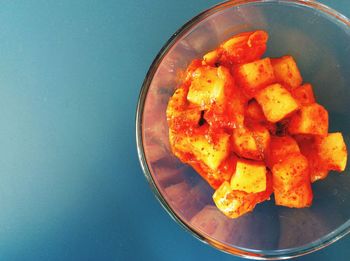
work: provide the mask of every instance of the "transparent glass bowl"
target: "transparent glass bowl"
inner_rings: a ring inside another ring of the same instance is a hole
[[[168,213],[182,226],[199,239],[226,252],[245,257],[259,259],[270,259],[287,258],[302,255],[323,248],[348,233],[350,225],[350,174],[348,168],[343,174],[331,173],[327,179],[313,184],[314,198],[312,207],[304,209],[292,209],[274,206],[273,199],[258,205],[253,212],[236,219],[228,219],[216,209],[212,200],[213,191],[192,168],[180,162],[170,151],[168,140],[168,130],[165,113],[168,100],[173,93],[178,83],[179,75],[186,67],[192,59],[200,57],[234,34],[255,29],[264,29],[270,34],[266,56],[277,57],[288,53],[296,58],[305,82],[313,83],[317,100],[329,110],[330,120],[330,131],[342,131],[349,148],[350,122],[350,22],[346,17],[323,5],[312,1],[291,1],[287,0],[271,1],[247,1],[226,1],[198,15],[177,31],[164,46],[153,62],[146,77],[141,91],[137,110],[136,123],[137,148],[143,170],[155,194]]]

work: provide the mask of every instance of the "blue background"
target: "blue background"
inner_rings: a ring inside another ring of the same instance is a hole
[[[154,57],[168,38],[184,23],[198,13],[218,2],[209,0],[195,1],[182,0],[174,1],[149,0],[87,1],[1,1],[0,12],[0,242],[0,260],[240,260],[202,243],[185,231],[169,217],[157,201],[141,171],[136,152],[134,120],[137,100],[143,79]],[[350,254],[350,237],[348,236],[329,247],[297,260],[345,260]],[[350,16],[350,6],[346,0],[331,1],[322,1]]]

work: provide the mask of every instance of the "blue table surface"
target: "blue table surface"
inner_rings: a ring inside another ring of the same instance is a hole
[[[166,40],[184,23],[198,13],[218,2],[213,0],[190,1],[186,0],[170,1],[159,0],[71,1],[2,1],[0,9],[0,241],[0,260],[242,260],[237,257],[230,256],[200,242],[174,222],[157,201],[144,177],[138,161],[135,140],[135,109],[141,85],[150,64]],[[350,255],[349,236],[324,249],[297,260],[344,260]],[[350,17],[350,6],[346,0],[331,1],[322,1]]]

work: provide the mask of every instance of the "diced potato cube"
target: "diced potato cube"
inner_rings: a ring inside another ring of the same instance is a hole
[[[328,160],[323,159],[322,155],[318,146],[318,140],[324,138],[316,138],[319,136],[297,135],[296,134],[295,138],[299,145],[301,153],[306,157],[309,163],[310,179],[312,183],[318,180],[324,179],[328,176],[330,168],[327,164]]]
[[[257,92],[275,81],[275,79],[272,66],[269,58],[265,58],[263,59],[244,64],[237,67],[234,72],[235,78],[248,96],[254,96]]]
[[[253,159],[259,158],[259,152],[252,134],[248,129],[241,127],[243,128],[237,128],[233,130],[232,140],[233,142],[233,149],[235,153],[242,157]]]
[[[219,167],[220,163],[228,156],[229,152],[229,135],[225,133],[221,133],[215,143],[213,142],[209,142],[205,135],[191,136],[189,138],[189,142],[191,146],[191,150],[197,159],[203,161],[210,169],[215,170]]]
[[[231,187],[229,182],[226,181],[222,183],[222,185],[214,192],[213,197],[214,202],[220,211],[224,213],[227,216],[233,218],[238,217],[240,213],[237,213],[237,211],[243,203],[243,198],[234,198],[232,197],[233,191]]]
[[[220,105],[214,104],[207,110],[206,110],[204,114],[204,118],[213,129],[218,128],[227,128],[231,129],[235,128],[244,124],[244,113],[245,107],[247,100],[241,90],[233,84],[228,83],[225,92],[225,101],[224,105]]]
[[[288,130],[291,134],[308,134],[315,135],[326,136],[328,132],[328,113],[326,109],[322,106],[316,103],[308,105],[302,106],[300,110],[295,113],[291,118],[289,125]]]
[[[302,208],[311,206],[313,197],[313,193],[311,187],[310,182],[308,183],[304,183],[297,187],[292,190],[285,191],[285,190],[276,189],[274,190],[275,200],[276,205],[284,206],[292,208]]]
[[[188,108],[182,111],[177,115],[175,114],[176,115],[175,120],[179,125],[184,126],[186,122],[188,125],[197,125],[197,127],[201,117],[201,111],[199,108],[195,107],[196,108]]]
[[[309,175],[308,162],[306,158],[300,153],[294,153],[287,156],[284,160],[273,165],[272,171],[273,177],[273,183],[274,189],[279,188],[277,189],[281,189],[289,191],[297,187],[306,181],[310,181]]]
[[[191,153],[191,147],[189,141],[189,137],[184,134],[177,133],[170,129],[169,130],[169,141],[173,152],[177,157],[181,158],[182,153]]]
[[[212,170],[216,170],[222,161],[228,156],[229,152],[229,135],[223,132],[218,134],[215,143],[207,139],[205,135],[195,135],[189,136],[179,133],[175,133],[171,130],[169,130],[169,139],[173,149],[174,154],[181,158],[182,153],[190,153],[194,155],[197,159],[197,160],[201,161]]]
[[[213,189],[219,188],[221,184],[225,181],[230,181],[232,175],[234,174],[237,160],[237,156],[233,153],[232,153],[223,160],[217,169],[212,169],[207,166],[203,161],[192,158],[194,157],[189,157],[189,154],[184,154],[184,158],[188,158],[185,162],[189,164]]]
[[[252,161],[242,160],[238,160],[237,163],[235,172],[231,179],[231,188],[234,190],[238,190],[243,191],[249,193],[254,193],[261,192],[266,190],[266,165]]]
[[[201,108],[192,106],[187,106],[187,91],[185,87],[180,87],[175,91],[173,95],[169,100],[166,111],[167,121],[170,129],[177,131],[183,129],[187,129],[193,127],[197,127],[201,116]],[[154,117],[154,125],[160,122],[159,118]]]
[[[247,124],[248,129],[250,130],[255,141],[255,143],[259,152],[260,152],[261,157],[259,158],[262,159],[265,154],[268,148],[268,146],[270,142],[270,133],[268,129],[263,125],[258,123],[252,123],[254,122]]]
[[[255,99],[252,99],[248,104],[245,111],[245,116],[250,119],[259,122],[265,122],[267,121],[265,116],[260,105],[259,105]]]
[[[288,136],[279,137],[277,136],[272,136],[271,139],[269,146],[267,157],[267,165],[271,168],[277,163],[279,163],[286,159],[289,155],[297,153],[301,152],[300,151],[297,143],[292,137]]]
[[[309,171],[310,179],[311,183],[312,183],[318,180],[324,179],[328,176],[329,172],[329,170],[325,164],[323,164],[322,160],[318,154],[318,152],[317,150],[313,150],[308,154],[302,154],[308,159],[309,167]]]
[[[235,166],[235,160],[229,156],[229,135],[224,133],[219,133],[214,142],[206,140],[206,135],[197,135],[189,136],[181,133],[176,133],[169,129],[169,139],[172,151],[176,157],[177,157],[182,161],[191,165],[208,183],[211,186],[215,189],[219,187],[224,180],[230,180],[231,176],[234,172],[234,169],[227,167],[224,169],[219,165],[226,162]]]
[[[212,181],[210,183],[213,188],[217,188],[225,181],[230,181],[233,174],[234,174],[238,157],[233,153],[230,153],[230,154],[220,165],[217,170],[209,170],[208,175],[208,180]]]
[[[312,183],[318,180],[326,178],[329,172],[326,167],[323,163],[318,151],[315,140],[314,136],[296,135],[295,138],[298,143],[301,153],[307,158],[309,166],[309,169],[310,179]]]
[[[273,122],[277,122],[288,116],[292,113],[298,109],[299,105],[288,91],[279,84],[274,84],[265,88],[258,93],[255,97],[257,101],[261,106],[263,110],[264,114],[268,121]]]
[[[217,189],[225,180],[230,180],[230,178],[226,176],[221,176],[219,172],[220,171],[210,169],[202,160],[197,160],[199,159],[194,158],[193,153],[191,158],[191,156],[188,156],[192,154],[183,154],[183,159],[186,159],[185,163],[187,163],[205,180],[213,189]]]
[[[296,136],[298,142],[302,153],[308,160],[309,164],[311,182],[326,178],[330,170],[341,171],[345,170],[347,161],[347,149],[342,134],[338,132],[339,133],[330,133],[325,137],[310,137]]]
[[[312,202],[312,193],[307,159],[299,153],[289,154],[289,156],[281,162],[274,165],[272,169],[273,179],[273,186],[275,198],[276,205],[280,205],[290,207],[300,208],[310,206]]]
[[[315,98],[311,84],[307,84],[309,83],[302,85],[293,89],[292,89],[291,93],[293,97],[297,100],[300,105],[306,105],[310,104],[315,103]]]
[[[247,212],[252,211],[256,205],[249,204],[246,200],[247,193],[239,191],[234,191],[232,190],[229,182],[225,181],[215,192],[213,195],[213,199],[215,204],[222,213],[231,218],[236,218],[242,215]]]
[[[175,131],[179,131],[192,128],[199,127],[199,122],[201,118],[201,110],[198,108],[188,108],[182,111],[175,112],[167,119],[169,127],[170,128]]]
[[[252,211],[257,204],[269,199],[272,192],[272,179],[269,173],[266,175],[267,181],[266,190],[258,193],[248,193],[241,191],[231,189],[229,182],[226,181],[222,183],[222,185],[217,189],[213,195],[214,202],[221,212],[222,212],[227,216],[231,218],[236,218],[248,212]]]
[[[226,78],[221,77],[220,71],[223,68],[214,68],[207,66],[202,66],[196,69],[192,75],[192,80],[187,96],[188,101],[196,105],[200,106],[204,109],[206,109],[213,103],[222,104],[224,101],[225,93],[224,91]]]
[[[302,81],[302,78],[300,72],[294,59],[292,56],[284,56],[280,58],[272,58],[271,61],[276,79],[276,80],[282,84],[287,86],[292,89],[297,87],[301,85]]]
[[[233,149],[236,153],[242,157],[250,159],[261,160],[264,158],[264,154],[270,140],[270,135],[268,130],[263,126],[258,124],[250,125],[250,128],[243,127],[234,129],[232,137],[233,143]]]
[[[346,145],[343,138],[342,133],[339,132],[335,133],[330,133],[325,137],[319,137],[316,141],[318,150],[318,154],[326,168],[330,170],[343,171],[345,170],[347,162],[347,150]]]

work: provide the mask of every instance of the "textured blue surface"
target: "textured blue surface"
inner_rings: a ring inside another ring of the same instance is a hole
[[[0,260],[242,260],[218,251],[200,242],[185,231],[169,217],[154,197],[142,173],[137,157],[134,133],[135,127],[134,118],[137,99],[143,79],[152,60],[166,40],[185,22],[199,12],[213,5],[218,1],[165,1],[161,0],[143,1],[2,1],[0,11],[0,236]],[[350,255],[349,236],[327,248],[297,260],[344,260]],[[350,7],[346,0],[324,2],[350,16]]]

